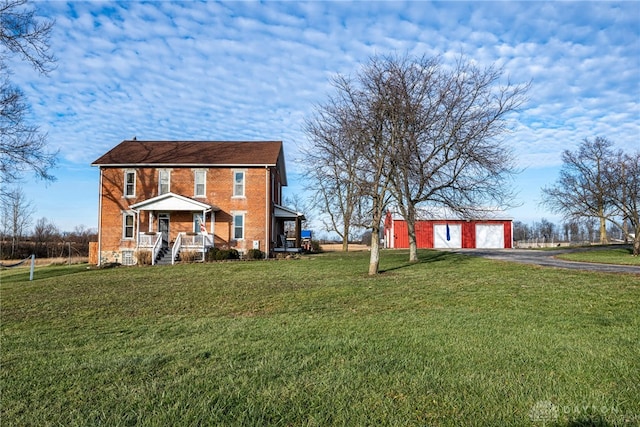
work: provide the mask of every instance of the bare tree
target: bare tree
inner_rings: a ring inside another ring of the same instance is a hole
[[[318,194],[322,196],[330,215],[337,213],[342,221],[344,240],[356,212],[366,213],[366,225],[374,236],[378,236],[385,209],[393,195],[408,224],[411,260],[417,260],[415,230],[416,204],[428,202],[443,204],[466,213],[479,203],[490,200],[502,205],[509,193],[504,184],[505,177],[514,170],[512,158],[496,137],[506,129],[505,116],[523,102],[528,85],[496,87],[502,72],[491,68],[480,70],[461,58],[452,70],[442,65],[439,58],[386,56],[372,58],[354,79],[339,75],[332,81],[337,92],[328,103],[319,107],[314,117],[307,122],[307,133],[314,144],[316,158],[312,163],[317,169]],[[376,274],[379,262],[379,239],[373,237],[369,273]]]
[[[569,232],[570,236],[569,240],[570,242],[574,242],[582,240],[584,240],[581,232],[581,228],[579,223],[575,221],[570,221],[568,224]]]
[[[390,180],[387,172],[388,162],[398,141],[398,132],[391,122],[393,115],[393,105],[388,102],[391,98],[385,60],[373,57],[354,78],[338,75],[332,81],[335,93],[326,104],[317,107],[315,116],[307,122],[307,133],[314,144],[314,152],[318,157],[312,163],[324,168],[315,176],[318,183],[318,193],[329,213],[339,218],[333,221],[334,228],[339,230],[338,223],[343,229],[338,231],[344,242],[348,240],[350,229],[355,223],[356,218],[362,218],[361,224],[372,231],[369,271],[370,275],[378,274],[380,255],[379,238],[382,220],[390,198]]]
[[[73,232],[67,234],[67,238],[72,241],[88,247],[89,243],[97,238],[97,230],[93,228],[88,228],[82,224],[74,227]]]
[[[409,58],[387,57],[382,60],[387,74],[390,114],[388,122],[396,136],[395,147],[387,170],[398,207],[407,223],[411,261],[417,261],[417,249],[415,227],[417,205],[423,203],[443,205],[466,216],[478,216],[486,213],[486,205],[506,206],[512,195],[506,180],[516,170],[514,159],[498,138],[507,129],[506,116],[518,108],[524,101],[529,85],[513,85],[508,82],[503,86],[498,86],[503,71],[492,67],[480,69],[461,56],[452,68],[444,66],[438,58]]]
[[[31,170],[40,178],[47,180],[55,179],[48,171],[55,165],[57,153],[48,151],[46,145],[46,135],[41,133],[38,127],[28,122],[30,109],[23,92],[10,81],[11,70],[7,63],[12,56],[18,56],[29,63],[41,74],[46,75],[53,69],[54,59],[49,52],[49,40],[54,21],[38,19],[35,10],[26,6],[27,0],[1,0],[0,5],[0,179],[4,184],[18,181],[25,171]]]
[[[309,200],[304,198],[300,193],[295,193],[291,195],[284,198],[284,205],[298,212],[304,213],[304,218],[301,222],[301,227],[304,229],[308,227],[309,223],[313,220],[311,212],[312,212],[313,208],[312,204]],[[287,222],[289,223],[285,223],[285,227],[286,231],[289,231],[291,221]]]
[[[564,214],[567,219],[581,219],[594,218],[600,221],[600,243],[604,244],[608,242],[606,230],[606,221],[615,214],[615,207],[612,202],[611,191],[611,183],[606,180],[607,168],[612,162],[615,156],[612,143],[604,137],[596,137],[593,141],[585,138],[576,152],[565,150],[562,155],[563,165],[560,172],[560,176],[553,186],[542,188],[544,197],[543,204]]]
[[[356,164],[356,171],[358,190],[362,197],[360,208],[370,220],[365,225],[372,232],[369,268],[369,275],[378,274],[380,258],[380,235],[382,221],[391,197],[391,180],[389,171],[389,162],[393,157],[400,143],[402,129],[393,122],[397,115],[394,110],[392,76],[388,69],[388,62],[385,58],[373,57],[354,80],[343,77],[338,79],[338,88],[344,96],[347,114],[350,119],[348,129],[348,138],[354,146],[359,158]]]
[[[35,245],[36,256],[41,257],[51,257],[53,253],[50,249],[53,243],[59,242],[60,238],[60,232],[56,226],[43,217],[37,221],[34,227],[32,238]]]
[[[23,191],[19,188],[15,188],[5,193],[5,197],[1,198],[2,203],[0,204],[1,222],[4,234],[11,238],[11,250],[9,255],[12,259],[16,253],[16,249],[20,241],[30,227],[34,211],[35,211],[30,201],[27,200]]]
[[[551,243],[557,239],[556,230],[556,225],[545,218],[542,218],[540,223],[536,223],[540,237],[543,239],[544,243]]]
[[[605,173],[605,179],[609,192],[609,203],[614,206],[615,211],[615,215],[611,215],[607,219],[622,230],[625,235],[625,239],[631,239],[633,242],[633,255],[636,256],[640,255],[640,151],[633,154],[625,154],[619,153],[611,162]],[[628,230],[627,224],[631,225],[633,233]]]
[[[353,231],[362,223],[359,213],[361,194],[357,180],[358,176],[357,162],[359,158],[356,145],[351,143],[348,139],[348,130],[349,124],[345,122],[344,107],[340,105],[344,100],[332,98],[325,104],[317,107],[315,116],[307,120],[305,126],[305,131],[312,145],[304,149],[307,184],[307,189],[311,190],[315,204],[322,213],[322,220],[327,232],[335,232],[342,240],[342,251],[348,251],[349,244]]]
[[[529,226],[520,221],[513,221],[513,241],[525,241],[531,237],[531,231]]]

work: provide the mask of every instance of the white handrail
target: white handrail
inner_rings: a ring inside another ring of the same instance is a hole
[[[152,265],[155,265],[157,256],[160,251],[162,247],[162,233],[158,233],[152,249]]]
[[[180,249],[182,236],[185,233],[181,232],[177,236],[172,249],[172,257],[171,261],[172,265],[175,264],[175,260]]]

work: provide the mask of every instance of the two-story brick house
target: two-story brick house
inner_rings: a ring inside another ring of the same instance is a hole
[[[201,253],[209,247],[234,248],[243,253],[251,249],[259,249],[268,255],[278,251],[296,250],[300,245],[300,221],[303,215],[282,206],[282,187],[287,185],[285,160],[281,141],[242,142],[234,141],[139,141],[134,139],[123,141],[92,163],[100,169],[98,237],[98,264],[117,262],[134,265],[142,251],[151,252],[154,263],[164,255],[173,262],[180,251],[189,250]],[[286,220],[295,222],[295,238],[288,240],[284,237]]]

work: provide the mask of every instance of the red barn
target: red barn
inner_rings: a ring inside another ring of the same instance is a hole
[[[448,209],[438,208],[423,208],[418,210],[415,228],[417,244],[417,248],[512,248],[512,218],[507,217],[504,212],[496,210],[478,211],[476,216],[471,218],[464,218],[459,214]],[[407,225],[403,217],[396,211],[388,211],[385,219],[384,230],[385,248],[409,248]]]

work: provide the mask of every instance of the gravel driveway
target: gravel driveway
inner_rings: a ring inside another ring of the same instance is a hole
[[[474,256],[478,256],[491,259],[538,265],[548,267],[583,270],[614,273],[623,273],[640,274],[640,267],[636,266],[604,264],[568,261],[556,258],[554,257],[559,254],[576,251],[576,249],[561,249],[550,251],[523,249],[457,249],[453,252]],[[598,250],[598,248],[581,248],[580,250]]]

